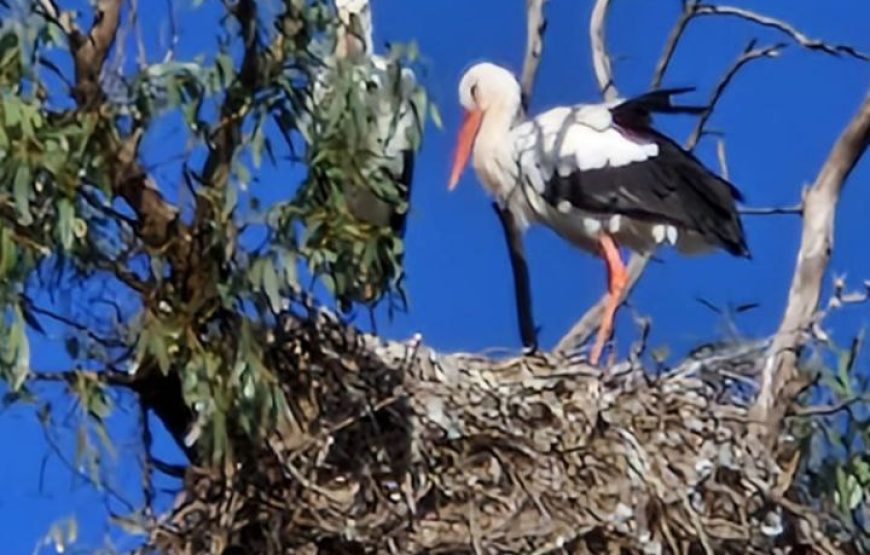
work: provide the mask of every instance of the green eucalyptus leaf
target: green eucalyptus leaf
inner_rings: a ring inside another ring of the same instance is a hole
[[[279,312],[282,307],[282,299],[280,294],[278,274],[272,261],[268,260],[264,265],[263,271],[262,284],[263,289],[267,296],[271,307],[274,312]]]
[[[13,188],[14,199],[19,222],[23,225],[27,226],[34,222],[30,210],[31,184],[31,175],[30,170],[26,165],[22,164],[17,167],[14,179]]]
[[[61,198],[57,204],[58,217],[56,230],[60,240],[61,245],[64,251],[68,251],[72,248],[75,236],[74,232],[75,216],[75,210],[71,201],[67,198]]]

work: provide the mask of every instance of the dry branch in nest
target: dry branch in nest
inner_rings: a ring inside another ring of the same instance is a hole
[[[469,354],[440,355],[419,342],[386,342],[340,325],[322,314],[308,321],[286,317],[283,336],[269,357],[290,401],[293,423],[273,432],[264,442],[223,472],[190,469],[177,504],[150,536],[151,546],[167,553],[312,553],[774,553],[801,546],[818,554],[839,552],[823,538],[821,518],[784,496],[794,469],[758,454],[747,438],[747,408],[722,376],[752,368],[764,345],[744,345],[697,354],[682,366],[654,378],[627,362],[612,369],[604,379],[587,365],[550,357],[527,357],[496,360]]]

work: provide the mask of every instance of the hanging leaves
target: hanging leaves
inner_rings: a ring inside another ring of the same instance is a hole
[[[285,229],[301,223],[304,230],[299,248],[313,273],[319,276],[345,309],[356,303],[372,306],[385,297],[403,299],[403,238],[408,211],[414,154],[420,145],[427,102],[425,91],[417,82],[405,61],[416,57],[414,48],[404,49],[395,45],[389,58],[374,58],[356,62],[339,60],[320,71],[313,80],[308,107],[300,129],[308,144],[308,175],[292,203],[284,206],[282,224]]]

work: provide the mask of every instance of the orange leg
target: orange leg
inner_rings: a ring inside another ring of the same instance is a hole
[[[593,366],[598,364],[605,343],[612,334],[614,317],[627,283],[627,273],[616,244],[612,237],[603,232],[599,237],[599,247],[607,267],[608,273],[608,296],[598,333],[590,355],[590,362]]]

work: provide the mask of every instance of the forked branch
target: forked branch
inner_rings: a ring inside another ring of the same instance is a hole
[[[802,47],[836,56],[845,55],[866,61],[870,60],[870,56],[849,45],[843,45],[825,42],[819,39],[812,39],[792,25],[782,20],[765,15],[746,9],[728,6],[722,6],[707,4],[701,4],[699,0],[685,0],[683,4],[683,10],[671,30],[667,39],[662,53],[657,63],[654,71],[651,85],[654,89],[659,87],[688,25],[695,18],[701,16],[727,16],[738,17],[752,23],[777,30],[787,35]]]
[[[786,45],[783,42],[769,46],[756,48],[754,39],[747,46],[721,78],[714,88],[705,110],[701,114],[696,123],[685,144],[686,150],[694,150],[703,134],[705,126],[730,83],[740,70],[751,61],[763,58],[775,58]]]
[[[698,4],[694,10],[694,15],[700,16],[713,15],[738,17],[750,22],[777,30],[787,35],[798,44],[804,48],[817,51],[836,56],[844,55],[865,61],[870,61],[870,55],[860,51],[852,46],[826,42],[819,39],[812,39],[792,25],[780,19],[764,15],[747,9],[729,6]]]

